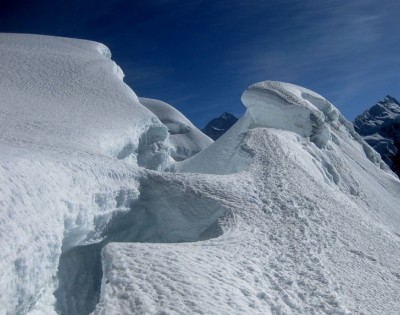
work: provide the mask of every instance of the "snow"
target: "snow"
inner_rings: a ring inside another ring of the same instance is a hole
[[[224,134],[208,147],[207,148],[191,158],[175,164],[172,169],[178,172],[204,173],[207,174],[228,174],[238,172],[250,165],[252,160],[252,152],[245,142],[239,142],[238,139],[246,137],[246,133],[249,123],[246,113],[240,120],[229,129],[233,130],[234,137]]]
[[[102,250],[104,274],[102,296],[94,314],[165,313],[250,314],[311,314],[315,313],[340,314],[360,313],[371,314],[396,313],[399,307],[399,250],[400,214],[397,206],[400,194],[400,183],[390,171],[380,168],[381,162],[366,156],[365,142],[355,134],[350,124],[341,115],[328,114],[337,110],[319,106],[326,103],[323,98],[309,98],[299,104],[294,100],[290,106],[301,106],[305,104],[315,112],[317,107],[324,116],[317,111],[330,133],[330,138],[321,149],[308,136],[293,132],[294,125],[264,126],[271,121],[264,116],[254,124],[254,116],[247,113],[223,136],[199,154],[176,165],[176,169],[185,173],[192,182],[183,189],[194,184],[195,180],[206,179],[208,195],[222,205],[229,204],[228,210],[220,222],[222,234],[207,240],[193,242],[160,244],[136,243],[111,243]],[[272,106],[287,106],[287,101],[273,97]],[[259,106],[271,107],[267,97],[263,102]],[[198,188],[194,188],[199,198],[203,198]],[[297,115],[298,111],[294,109],[288,112]],[[290,92],[298,87],[290,85]]]
[[[198,129],[182,114],[172,106],[162,101],[140,97],[139,99],[141,103],[155,114],[168,129],[170,135],[169,140],[172,150],[171,155],[175,161],[180,161],[189,158],[202,150],[208,146],[214,141],[204,134]]]
[[[332,104],[316,93],[287,83],[267,81],[250,86],[241,97],[248,112],[214,144],[199,134],[183,116],[161,101],[138,98],[122,81],[122,70],[110,59],[111,53],[104,45],[88,41],[29,35],[2,34],[0,40],[0,65],[3,76],[0,83],[0,314],[352,314],[396,314],[400,306],[400,210],[400,182]],[[199,153],[185,151],[185,160],[171,164],[180,144],[191,149],[198,143],[204,144]],[[193,135],[181,132],[190,126]]]
[[[98,240],[114,212],[127,210],[127,206],[116,201],[121,192],[129,189],[132,198],[138,195],[139,178],[137,165],[150,165],[153,169],[163,168],[170,158],[168,145],[165,140],[168,136],[167,128],[149,111],[140,104],[134,92],[121,81],[122,73],[118,66],[110,59],[110,52],[104,45],[88,41],[30,35],[0,34],[0,69],[2,76],[0,83],[0,244],[1,252],[0,259],[1,281],[0,292],[1,314],[25,313],[42,303],[45,309],[50,302],[44,301],[36,303],[43,295],[51,297],[56,285],[55,281],[61,253],[85,242]]]
[[[308,137],[320,147],[324,147],[330,137],[330,130],[324,122],[327,121],[337,120],[339,114],[335,107],[319,95],[309,90],[286,83],[270,81],[264,81],[251,86],[242,94],[242,101],[248,109],[247,113],[252,117],[254,125],[266,126],[272,128],[278,128],[292,131],[297,133],[302,136]]]

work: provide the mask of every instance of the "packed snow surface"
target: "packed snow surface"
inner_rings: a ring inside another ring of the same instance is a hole
[[[0,64],[2,76],[0,83],[0,314],[397,314],[400,306],[400,183],[378,156],[354,131],[333,105],[316,93],[290,84],[267,81],[250,86],[241,97],[248,111],[227,133],[195,155],[171,166],[171,156],[176,148],[171,138],[183,125],[192,126],[163,102],[140,100],[122,81],[122,72],[110,58],[111,54],[105,46],[94,42],[41,36],[3,34],[0,38]],[[171,124],[165,122],[171,113]]]

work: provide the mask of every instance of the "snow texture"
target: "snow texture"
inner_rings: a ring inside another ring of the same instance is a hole
[[[400,182],[334,107],[318,94],[290,84],[267,81],[250,86],[241,97],[248,111],[227,133],[194,156],[172,165],[175,172],[162,171],[171,161],[172,130],[185,120],[164,104],[149,111],[122,81],[122,71],[109,59],[111,55],[107,47],[94,42],[42,36],[2,34],[0,38],[0,64],[2,76],[0,83],[0,314],[327,314],[396,314],[400,306],[400,210]],[[173,124],[166,126],[165,119],[171,112]]]
[[[175,161],[180,161],[188,158],[194,155],[210,145],[213,141],[199,130],[182,114],[172,106],[162,101],[140,97],[139,99],[141,103],[155,114],[168,129],[169,135],[169,141],[172,150],[171,155]]]
[[[55,304],[53,293],[58,283],[62,285],[57,269],[65,254],[77,246],[101,240],[104,229],[114,213],[128,211],[130,198],[136,198],[139,193],[139,165],[161,170],[169,160],[168,131],[155,115],[140,104],[134,92],[122,82],[123,72],[110,58],[110,51],[102,44],[87,41],[29,35],[0,34],[0,191],[0,280],[0,314],[22,314],[43,307],[45,314],[50,314],[49,307],[54,310],[54,304],[61,306],[60,297]],[[59,310],[60,313],[78,314],[83,312]],[[70,297],[67,291],[64,301]]]

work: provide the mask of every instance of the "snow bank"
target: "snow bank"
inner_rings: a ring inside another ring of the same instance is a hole
[[[172,150],[171,155],[175,161],[180,161],[188,158],[194,155],[210,145],[213,141],[199,130],[182,114],[170,105],[162,101],[141,97],[139,99],[142,104],[156,115],[168,129],[169,135],[169,141]]]

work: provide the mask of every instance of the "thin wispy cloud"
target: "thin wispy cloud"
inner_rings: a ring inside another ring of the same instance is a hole
[[[229,55],[224,64],[226,71],[232,74],[239,82],[269,79],[287,81],[307,86],[331,97],[336,101],[349,104],[361,93],[366,92],[374,86],[378,86],[380,81],[388,80],[393,77],[399,66],[399,55],[395,53],[399,48],[397,29],[392,24],[400,25],[396,16],[400,7],[399,3],[389,1],[385,6],[378,6],[375,1],[352,1],[348,2],[332,0],[321,2],[303,2],[301,8],[295,12],[290,10],[286,11],[287,19],[264,33],[256,31],[261,25],[254,26],[254,31],[243,46],[238,45]],[[347,113],[348,106],[341,108]]]

